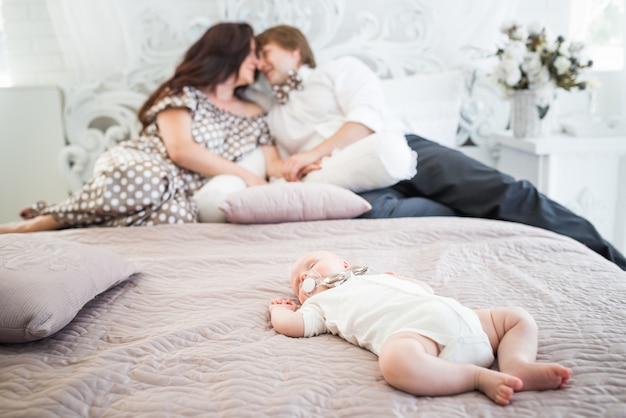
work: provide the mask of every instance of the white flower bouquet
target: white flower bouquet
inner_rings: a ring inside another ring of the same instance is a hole
[[[549,40],[544,25],[539,22],[532,23],[525,27],[515,22],[509,22],[501,25],[501,31],[508,37],[506,46],[499,48],[496,54],[499,58],[499,63],[495,69],[494,76],[497,82],[504,87],[507,92],[511,93],[522,90],[535,90],[539,95],[541,90],[552,91],[555,87],[562,88],[568,91],[575,89],[583,90],[587,88],[587,80],[579,80],[580,70],[591,67],[594,62],[583,57],[584,44],[577,42],[567,43],[563,37],[559,36],[553,41]]]

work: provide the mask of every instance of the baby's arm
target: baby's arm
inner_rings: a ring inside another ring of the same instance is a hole
[[[297,311],[297,307],[295,303],[289,300],[276,299],[271,301],[269,307],[271,323],[275,330],[281,334],[292,337],[304,337],[304,322],[302,314]]]

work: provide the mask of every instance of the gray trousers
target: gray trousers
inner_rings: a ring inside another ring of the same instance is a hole
[[[409,180],[403,181],[390,187],[359,194],[372,204],[372,209],[360,217],[367,218],[419,217],[426,216],[464,216],[516,222],[546,229],[575,239],[619,266],[622,270],[626,270],[626,259],[621,253],[602,237],[591,223],[541,193],[529,181],[519,181],[460,152],[415,135],[406,135],[410,147],[418,153],[417,175]]]

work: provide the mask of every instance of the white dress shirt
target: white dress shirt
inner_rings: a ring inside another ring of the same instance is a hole
[[[376,132],[385,131],[402,131],[399,121],[385,108],[383,93],[379,77],[357,58],[346,56],[331,61],[318,68],[313,69],[303,65],[298,72],[303,81],[303,89],[291,91],[287,103],[283,105],[276,104],[269,110],[268,121],[270,131],[275,138],[280,153],[283,158],[294,154],[312,149],[331,136],[346,122],[359,122]]]

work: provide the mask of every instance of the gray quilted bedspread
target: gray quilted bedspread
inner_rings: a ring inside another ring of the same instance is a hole
[[[284,417],[411,417],[625,417],[626,409],[626,273],[578,243],[552,233],[512,223],[458,218],[422,218],[418,219],[352,220],[255,225],[206,224],[112,229],[91,229],[50,232],[58,237],[108,248],[139,264],[143,273],[91,300],[67,327],[47,339],[30,343],[0,345],[0,417],[159,417],[163,416]],[[377,272],[390,270],[428,282],[438,294],[454,297],[471,308],[505,305],[523,305],[535,318],[540,328],[538,360],[561,363],[573,369],[572,381],[564,390],[517,393],[511,406],[499,407],[478,392],[442,397],[415,397],[392,388],[382,380],[375,355],[329,334],[309,339],[293,339],[277,334],[269,324],[268,302],[275,297],[293,298],[287,279],[292,264],[303,252],[315,249],[334,250],[356,264],[365,264]]]

